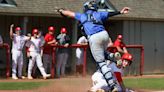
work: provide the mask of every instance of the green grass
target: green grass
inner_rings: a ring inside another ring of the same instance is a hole
[[[0,82],[0,90],[27,90],[36,89],[42,86],[45,86],[49,84],[49,82]]]
[[[164,90],[164,78],[134,78],[136,79],[132,78],[127,78],[129,79],[124,79],[125,86],[130,88],[141,89],[147,89],[150,90],[148,89],[153,90]]]

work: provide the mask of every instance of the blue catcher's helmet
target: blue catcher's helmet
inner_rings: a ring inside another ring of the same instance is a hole
[[[85,2],[83,6],[84,8],[84,12],[86,12],[88,10],[97,10],[97,4],[95,0],[90,0],[86,2]]]

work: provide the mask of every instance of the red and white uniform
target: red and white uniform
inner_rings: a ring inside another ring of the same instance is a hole
[[[47,44],[44,46],[43,55],[43,64],[46,71],[48,71],[48,67],[49,65],[51,70],[52,62],[52,55],[53,47],[51,47],[51,46]],[[55,39],[54,35],[52,35],[48,33],[47,33],[44,38],[45,42],[46,43],[53,41]]]
[[[95,91],[95,92],[99,89],[109,90],[110,89],[107,84],[106,81],[103,76],[101,72],[100,71],[96,71],[92,76],[93,85],[91,89],[93,92]],[[110,68],[111,68],[112,74],[115,76],[113,76],[115,81],[117,82],[117,86],[119,87],[117,87],[119,91],[117,92],[121,92],[122,89],[121,88],[119,83],[122,82],[122,69],[119,69],[116,65],[116,64],[112,62],[112,63],[107,66]]]
[[[23,63],[23,55],[22,50],[26,41],[30,38],[26,37],[28,36],[22,35],[13,34],[12,49],[11,54],[12,52],[12,62],[13,60],[12,65],[12,76],[16,76],[17,72],[16,68],[17,70],[17,65],[18,67],[18,77],[22,77],[22,73]]]
[[[41,47],[44,45],[41,38],[37,38],[31,37],[31,40],[27,42],[26,46],[29,47],[30,56],[33,57],[29,60],[28,71],[28,77],[30,77],[32,73],[32,69],[36,61],[36,64],[40,71],[43,76],[43,77],[47,75],[43,66],[41,54]]]

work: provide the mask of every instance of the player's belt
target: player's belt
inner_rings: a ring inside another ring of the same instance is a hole
[[[87,36],[88,39],[93,35],[100,32],[104,31],[106,30],[98,30],[100,31],[96,31],[96,32],[91,34]]]

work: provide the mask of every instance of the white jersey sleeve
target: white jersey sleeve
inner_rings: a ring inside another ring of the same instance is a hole
[[[87,43],[88,41],[85,36],[81,36],[83,37],[80,37],[77,43],[78,44]]]
[[[29,37],[24,35],[23,38],[25,41],[29,40]]]

